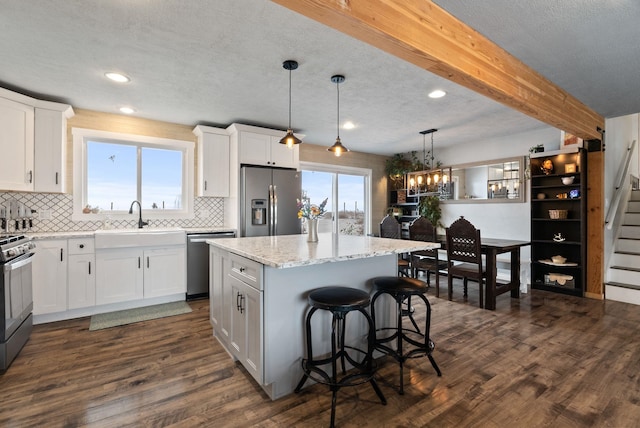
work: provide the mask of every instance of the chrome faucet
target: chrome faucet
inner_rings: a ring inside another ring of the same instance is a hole
[[[129,210],[129,214],[133,214],[133,207],[137,202],[139,209],[139,213],[138,228],[142,229],[144,225],[148,225],[148,222],[144,222],[142,219],[142,208],[140,202],[136,200],[134,200],[131,205]]]

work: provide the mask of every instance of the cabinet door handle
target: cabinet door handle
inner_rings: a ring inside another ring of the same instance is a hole
[[[141,266],[141,259],[142,258],[138,257],[138,267],[140,270]]]
[[[31,169],[29,172],[29,178],[28,182],[31,183],[33,182],[33,172]]]
[[[57,185],[59,184],[58,180],[59,174],[57,171],[55,174],[55,184]]]
[[[240,305],[239,309],[241,314],[243,313],[245,308],[244,307],[244,299],[245,299],[244,295],[240,295]]]
[[[241,296],[239,292],[237,292],[236,300],[236,304],[237,310],[240,310],[240,296]]]
[[[150,266],[149,255],[147,258],[147,268],[151,267]]]
[[[205,179],[204,184],[204,189],[206,192],[207,188],[207,182]]]
[[[62,247],[60,250],[60,261],[62,262],[64,261],[63,256],[63,251],[64,251]]]
[[[91,262],[88,262],[88,274],[91,275]]]

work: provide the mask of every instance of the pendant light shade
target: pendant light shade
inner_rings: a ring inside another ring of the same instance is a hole
[[[345,77],[341,75],[335,75],[331,77],[331,82],[336,83],[337,93],[337,137],[335,143],[330,147],[327,150],[334,153],[337,158],[343,153],[349,151],[341,142],[339,135],[339,125],[340,121],[339,116],[340,111],[339,102],[339,84],[345,81]]]
[[[288,60],[283,62],[283,68],[289,71],[289,119],[287,132],[285,136],[279,141],[280,144],[284,144],[291,149],[296,144],[302,143],[302,141],[294,135],[291,125],[291,71],[297,69],[298,65],[297,61],[292,60]]]

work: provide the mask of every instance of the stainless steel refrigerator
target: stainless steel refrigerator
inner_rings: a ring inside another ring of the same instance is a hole
[[[301,173],[295,170],[252,166],[242,166],[241,171],[241,236],[262,236],[296,234],[301,234],[301,222],[297,217],[297,201],[301,196]]]

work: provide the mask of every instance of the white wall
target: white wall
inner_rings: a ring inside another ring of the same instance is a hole
[[[638,177],[640,168],[639,161],[639,154],[638,146],[640,113],[614,118],[606,119],[605,126],[605,215],[611,203],[615,190],[617,175],[620,168],[629,145],[633,140],[637,141],[629,168],[629,173]],[[604,257],[605,267],[608,267],[610,257],[613,251],[613,244],[616,237],[616,225],[611,229],[605,228],[604,247]],[[623,212],[627,201],[623,199],[620,205],[619,212]],[[615,222],[619,223],[620,218]]]
[[[499,238],[530,240],[530,185],[526,183],[525,203],[486,203],[478,202],[449,204],[445,202],[441,204],[444,224],[448,225],[462,215],[482,230],[483,235]],[[557,150],[560,145],[560,131],[550,126],[537,131],[515,135],[489,141],[475,141],[462,145],[457,145],[445,150],[434,149],[437,160],[441,161],[443,165],[454,165],[512,157],[528,155],[530,147],[539,144],[544,144],[546,151]]]
[[[481,230],[482,235],[494,238],[500,238],[522,240],[530,240],[530,184],[526,183],[525,203],[484,203],[480,202],[470,203],[442,203],[442,224],[449,225],[462,215]],[[539,130],[487,141],[475,141],[462,145],[458,145],[446,150],[434,149],[436,159],[446,166],[489,160],[528,155],[530,147],[539,144],[543,144],[546,151],[557,150],[560,146],[560,130],[550,127],[546,127]],[[530,247],[523,247],[521,254],[522,265],[521,274],[521,290],[526,292],[526,284],[530,284]]]

